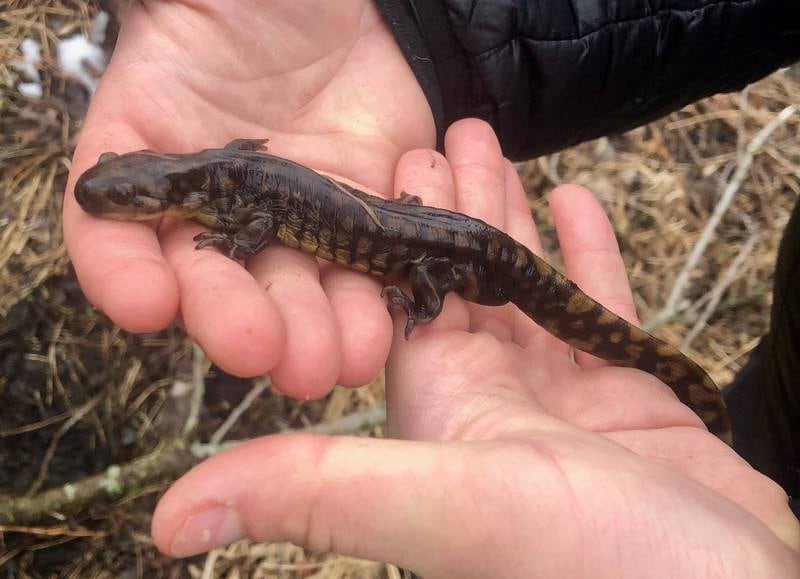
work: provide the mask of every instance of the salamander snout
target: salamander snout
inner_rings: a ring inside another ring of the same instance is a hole
[[[75,186],[75,195],[76,199],[83,209],[89,213],[104,215],[115,212],[137,213],[162,207],[162,202],[148,204],[138,193],[136,184],[121,177],[104,174],[98,175],[90,169],[81,176]],[[136,218],[132,215],[127,217],[129,219]]]
[[[133,220],[142,219],[151,219],[164,213],[168,208],[167,194],[170,188],[169,180],[155,173],[152,160],[146,164],[139,158],[141,154],[133,153],[119,156],[112,153],[104,153],[96,164],[83,173],[78,180],[75,187],[75,197],[85,212],[105,217]]]

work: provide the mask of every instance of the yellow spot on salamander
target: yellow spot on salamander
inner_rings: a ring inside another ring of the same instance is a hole
[[[641,329],[635,326],[631,325],[629,329],[629,337],[631,341],[638,342],[648,340],[653,338],[648,333]]]
[[[319,245],[316,251],[316,255],[321,258],[330,261],[334,261],[334,255],[331,250],[328,246]]]
[[[194,217],[197,221],[206,226],[213,229],[218,229],[222,226],[217,216],[218,215],[202,212],[198,212]],[[179,211],[174,212],[166,211],[165,214],[166,215],[177,217],[182,217]]]
[[[594,352],[599,344],[603,343],[603,338],[599,335],[593,334],[590,339],[586,340],[569,340],[568,343],[575,348],[585,352],[590,353]]]
[[[326,247],[330,247],[331,243],[331,238],[332,234],[330,228],[322,228],[317,232],[317,237],[320,245],[322,245]]]
[[[575,293],[570,298],[567,304],[566,311],[570,314],[582,314],[591,311],[595,305],[594,301],[584,294],[580,293]]]
[[[635,344],[628,344],[624,349],[627,354],[632,358],[636,360],[640,358],[642,353],[644,349],[640,346]]]
[[[348,248],[348,253],[351,239],[351,234],[347,231],[343,229],[338,229],[336,233],[336,243],[337,247],[342,248]]]
[[[350,251],[347,249],[337,248],[335,252],[335,262],[342,264],[349,265],[351,256]]]
[[[292,248],[296,248],[300,246],[299,240],[295,237],[294,232],[292,229],[283,224],[279,226],[277,234],[278,239],[285,245]]]
[[[584,320],[580,319],[576,319],[578,320],[573,320],[570,324],[573,329],[583,329],[585,325],[585,324]]]
[[[304,251],[311,253],[316,253],[319,242],[313,235],[309,233],[305,233],[302,239],[300,244],[300,248]]]
[[[356,256],[363,257],[368,256],[372,246],[372,240],[367,237],[360,237],[357,242],[356,249]]]
[[[656,371],[655,373],[658,378],[667,383],[670,383],[677,379],[684,377],[687,373],[686,367],[682,364],[671,361],[664,362],[658,362],[656,365]]]
[[[388,252],[383,252],[383,253],[372,255],[371,260],[372,268],[381,270],[385,271],[388,266]]]
[[[554,275],[555,271],[548,263],[538,257],[534,256],[534,263],[537,271],[540,276],[545,277],[549,277]]]
[[[659,356],[672,357],[680,353],[678,350],[669,344],[664,343],[657,346],[657,352]]]
[[[601,325],[609,325],[616,322],[620,318],[608,310],[603,310],[597,318],[597,323]]]
[[[609,339],[611,343],[617,344],[621,342],[624,336],[621,332],[614,332],[609,335]]]
[[[529,260],[528,254],[524,247],[517,245],[515,254],[514,265],[515,270],[523,270],[528,266]]]

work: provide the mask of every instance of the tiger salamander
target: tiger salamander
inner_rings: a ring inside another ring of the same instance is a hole
[[[274,240],[327,260],[393,281],[408,281],[413,298],[394,284],[383,288],[390,307],[399,306],[408,314],[404,332],[408,338],[416,325],[429,323],[439,315],[446,294],[452,290],[470,302],[492,306],[513,303],[541,327],[573,347],[619,365],[646,371],[668,384],[682,402],[693,409],[713,434],[731,443],[730,421],[720,392],[702,368],[675,348],[622,319],[588,296],[570,280],[505,233],[477,219],[444,209],[422,206],[418,197],[406,195],[396,202],[367,194],[294,162],[262,152],[265,140],[237,139],[222,149],[210,149],[191,154],[163,154],[145,150],[121,155],[106,153],[78,179],[74,194],[87,213],[116,219],[145,220],[165,215],[195,219],[213,230],[196,235],[197,247],[215,246],[234,258],[245,258],[259,252]]]

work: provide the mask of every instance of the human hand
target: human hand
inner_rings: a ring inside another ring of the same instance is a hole
[[[152,530],[158,547],[176,557],[202,552],[246,535],[258,541],[289,541],[313,549],[393,562],[427,577],[517,577],[797,577],[799,566],[800,527],[788,508],[786,495],[777,485],[752,469],[726,445],[712,436],[663,383],[637,370],[614,367],[577,351],[573,363],[567,346],[544,332],[513,307],[488,308],[471,305],[451,294],[442,314],[431,325],[417,328],[408,342],[401,337],[405,320],[399,315],[386,377],[390,433],[409,441],[290,435],[261,438],[211,458],[183,477],[163,497],[155,513]],[[426,204],[458,209],[500,227],[538,253],[542,252],[518,177],[486,125],[472,120],[454,124],[446,138],[447,159],[431,151],[412,151],[403,156],[396,171],[394,191],[420,195]],[[634,307],[614,235],[602,210],[588,191],[567,185],[552,192],[550,200],[568,275],[598,300],[635,322]]]
[[[72,191],[77,177],[105,151],[123,152],[146,148],[175,153],[222,146],[236,137],[270,138],[269,152],[354,180],[379,192],[390,192],[394,168],[401,152],[434,143],[434,125],[427,102],[390,33],[370,0],[306,3],[286,0],[258,3],[173,0],[131,3],[112,61],[96,93],[74,157],[64,205],[64,226],[67,245],[81,284],[89,300],[123,328],[138,332],[157,331],[180,317],[187,330],[215,363],[232,374],[250,376],[269,372],[276,387],[297,398],[319,398],[336,384],[359,386],[370,381],[383,366],[390,347],[392,328],[377,280],[327,264],[320,265],[313,257],[281,247],[272,247],[247,262],[247,269],[212,250],[195,251],[192,237],[203,229],[195,223],[109,221],[88,216],[76,204]]]

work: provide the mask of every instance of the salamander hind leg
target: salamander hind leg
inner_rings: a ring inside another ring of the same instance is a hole
[[[404,335],[407,340],[416,326],[430,323],[441,313],[445,296],[448,292],[459,289],[462,284],[462,276],[459,268],[448,258],[425,258],[413,266],[409,276],[413,299],[404,293],[402,289],[395,285],[386,286],[380,295],[388,297],[388,305],[390,313],[396,305],[400,307],[406,312],[408,317],[405,328]]]

